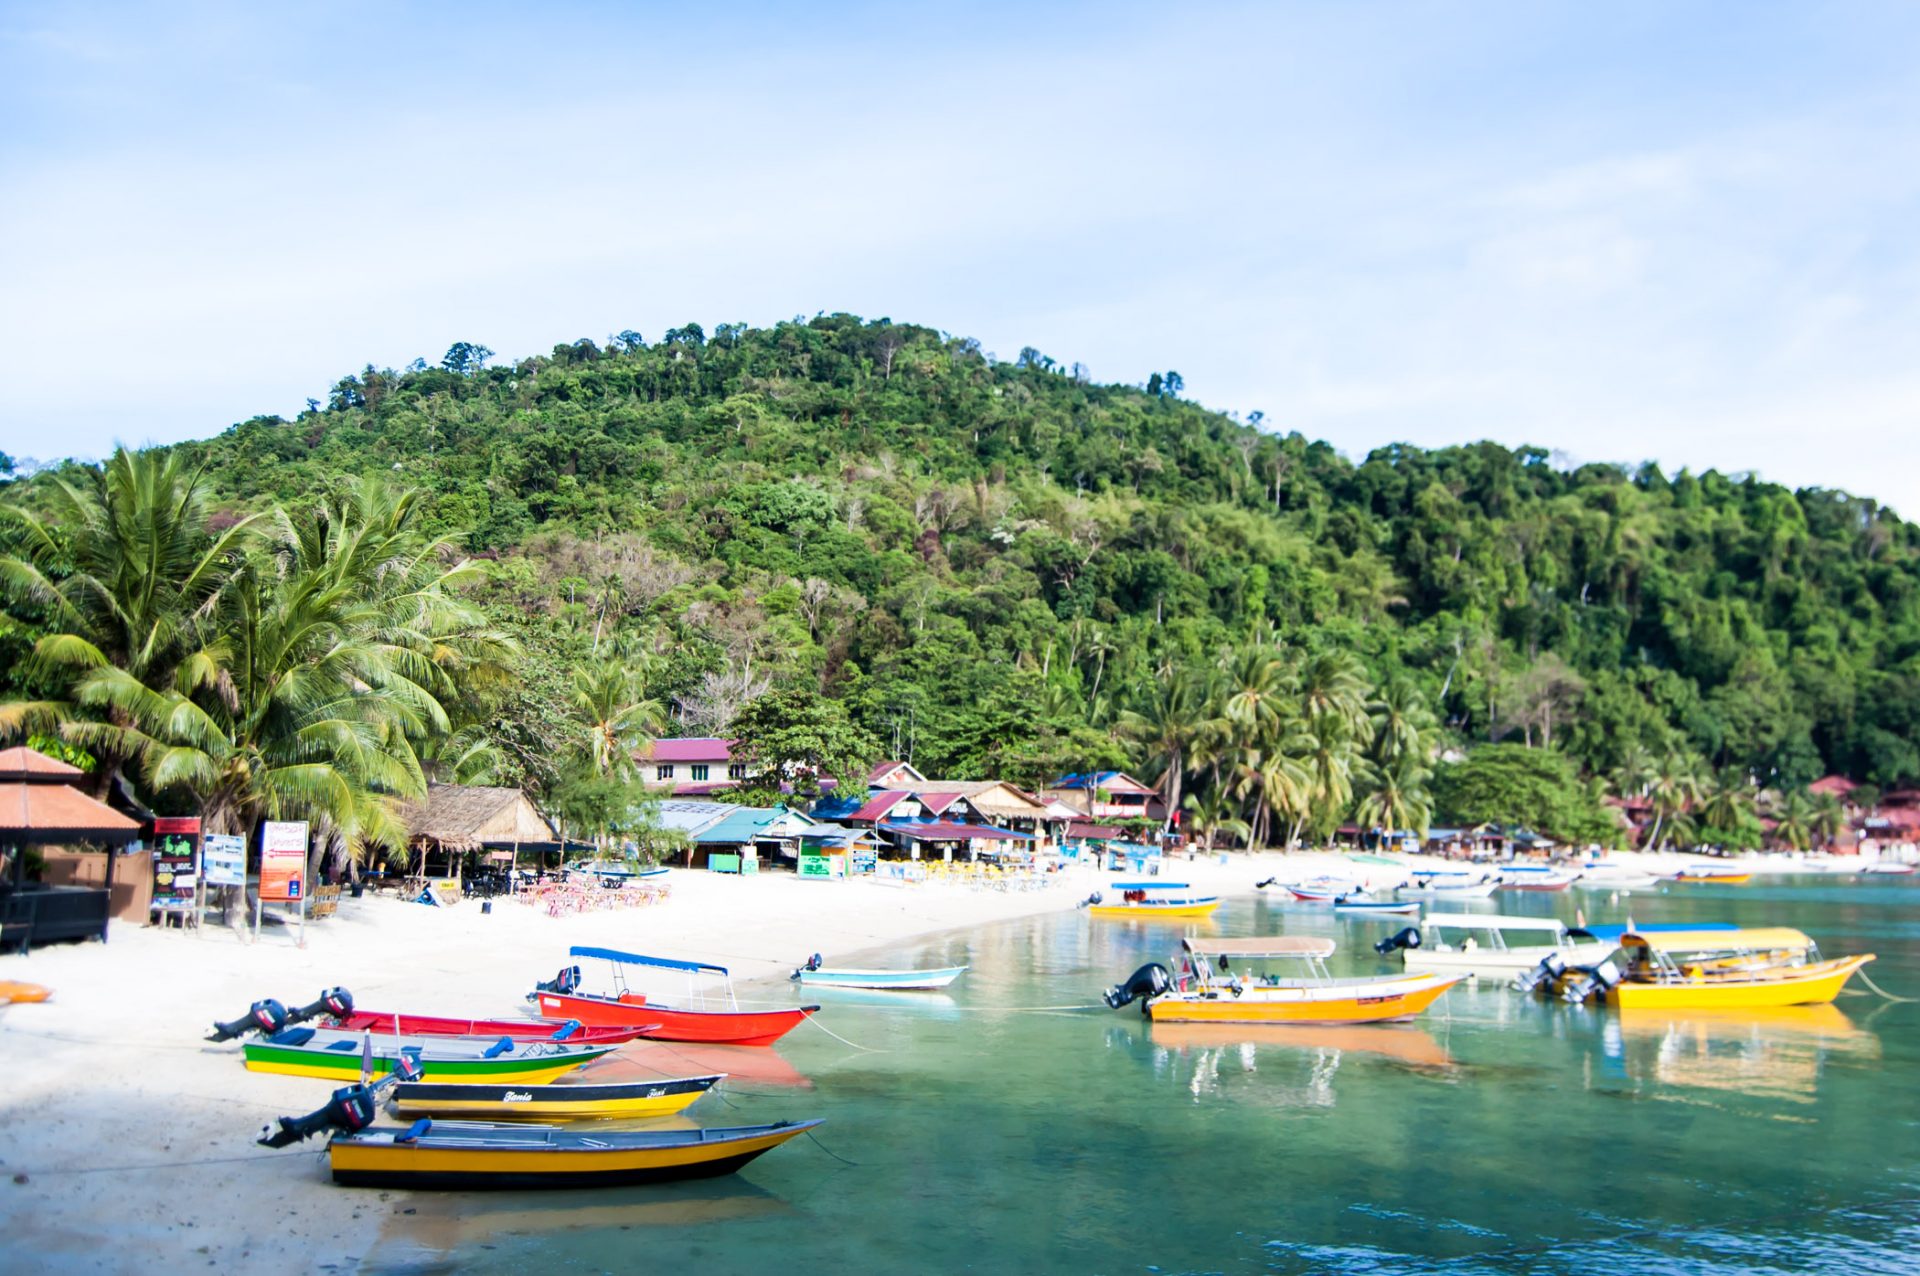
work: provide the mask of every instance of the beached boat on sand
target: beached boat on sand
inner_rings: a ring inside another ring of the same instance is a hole
[[[619,1045],[647,1035],[656,1025],[644,1024],[631,1027],[590,1027],[571,1020],[567,1023],[528,1019],[471,1019],[357,1010],[348,1015],[329,1019],[328,1024],[339,1029],[411,1036],[473,1036],[494,1039],[505,1036],[518,1041],[559,1041],[577,1045]]]
[[[724,1077],[713,1075],[600,1085],[568,1082],[537,1085],[436,1084],[429,1082],[407,1082],[394,1085],[388,1105],[394,1114],[407,1117],[464,1118],[497,1121],[536,1121],[649,1118],[673,1115],[692,1105]]]
[[[760,1011],[740,1009],[727,968],[718,965],[644,956],[604,948],[576,946],[569,950],[570,958],[600,959],[610,963],[613,992],[601,995],[579,992],[580,967],[565,967],[554,980],[539,984],[528,997],[544,1020],[577,1020],[587,1026],[627,1027],[652,1026],[644,1035],[655,1040],[755,1046],[770,1045],[820,1008],[816,1005]],[[702,978],[710,985],[716,976],[722,989],[713,1008],[690,1008],[659,1003],[626,988],[625,971],[630,968],[680,972],[688,975],[689,999],[708,999],[695,985]]]
[[[1427,974],[1343,978],[1331,977],[1323,963],[1336,950],[1332,939],[1287,936],[1243,939],[1186,938],[1183,942],[1184,975],[1177,982],[1157,963],[1150,964],[1104,994],[1105,1003],[1116,1009],[1140,999],[1144,1014],[1155,1023],[1364,1023],[1405,1019],[1423,1011],[1464,977]],[[1306,968],[1307,977],[1282,977],[1260,972],[1260,963],[1272,961]],[[1231,969],[1239,961],[1245,973]]]
[[[424,1079],[447,1083],[545,1081],[606,1055],[616,1047],[604,1045],[578,1047],[548,1042],[516,1042],[509,1039],[375,1037],[368,1034],[296,1026],[243,1046],[245,1065],[250,1071],[355,1081],[366,1071],[377,1077],[393,1072],[402,1054],[418,1063]]]

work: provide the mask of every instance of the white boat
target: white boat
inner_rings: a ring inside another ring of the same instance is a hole
[[[1499,872],[1499,885],[1500,889],[1552,892],[1565,891],[1576,881],[1577,874],[1545,865],[1506,865]]]
[[[1862,866],[1858,871],[1865,875],[1895,875],[1902,876],[1915,874],[1915,865],[1890,861],[1876,861]]]
[[[1379,915],[1388,916],[1417,914],[1422,906],[1416,901],[1379,901],[1341,897],[1333,900],[1333,912],[1354,915]]]
[[[1330,902],[1342,899],[1364,899],[1368,893],[1362,883],[1352,879],[1322,876],[1284,887],[1298,900],[1304,902]]]
[[[880,991],[917,991],[945,989],[969,968],[965,966],[919,970],[898,970],[839,968],[827,968],[819,965],[817,955],[808,964],[794,971],[791,978],[806,985]]]
[[[1433,913],[1420,922],[1420,945],[1401,947],[1407,971],[1474,976],[1482,978],[1509,980],[1538,967],[1542,960],[1555,953],[1568,965],[1594,964],[1611,955],[1617,945],[1606,941],[1576,941],[1560,919],[1509,915]]]
[[[1424,872],[1416,874],[1413,883],[1399,888],[1403,896],[1427,898],[1489,898],[1501,884],[1498,879],[1461,872]]]
[[[1585,865],[1573,885],[1581,890],[1644,890],[1657,888],[1660,878],[1654,874],[1622,864],[1597,863]]]

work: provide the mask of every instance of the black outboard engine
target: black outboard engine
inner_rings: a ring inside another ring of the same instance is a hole
[[[289,1015],[285,1005],[273,999],[263,999],[253,1003],[246,1015],[225,1023],[215,1023],[213,1032],[205,1039],[214,1042],[224,1042],[254,1031],[269,1037],[283,1030],[289,1024]]]
[[[802,967],[794,971],[790,978],[795,980],[799,979],[802,973],[820,970],[823,958],[818,952],[809,957]]]
[[[1136,1000],[1140,1001],[1143,1015],[1147,1013],[1149,1000],[1170,990],[1172,986],[1170,974],[1166,967],[1158,963],[1148,963],[1137,970],[1125,982],[1109,988],[1103,995],[1103,1000],[1111,1009],[1120,1009]]]
[[[1415,927],[1405,927],[1398,932],[1377,942],[1373,946],[1376,952],[1384,956],[1406,949],[1416,949],[1423,945],[1419,929]]]
[[[423,1073],[416,1057],[402,1052],[391,1074],[372,1084],[358,1084],[334,1090],[328,1104],[303,1117],[278,1119],[278,1130],[265,1126],[256,1143],[269,1148],[284,1147],[324,1131],[356,1132],[372,1124],[377,1115],[378,1091],[394,1081],[417,1081]]]
[[[570,995],[581,985],[581,968],[577,965],[560,969],[554,980],[536,983],[534,992],[527,995],[527,1000],[534,1001],[541,991],[561,995]]]
[[[1607,990],[1615,986],[1621,981],[1622,974],[1619,967],[1609,958],[1597,966],[1581,972],[1581,978],[1569,979],[1562,995],[1564,1000],[1571,1004],[1578,1004],[1604,995]]]
[[[1270,877],[1255,884],[1255,889],[1262,889],[1273,885],[1277,882],[1277,877]]]
[[[1094,906],[1100,904],[1103,900],[1103,896],[1101,892],[1095,891],[1077,906],[1082,908]]]
[[[1549,991],[1567,972],[1568,968],[1560,952],[1549,952],[1534,969],[1516,976],[1511,987],[1518,992],[1532,992],[1544,989]]]
[[[352,1013],[354,1005],[353,997],[349,991],[341,987],[334,987],[326,990],[314,1001],[307,1005],[288,1010],[286,1024],[293,1025],[323,1015],[342,1020]]]

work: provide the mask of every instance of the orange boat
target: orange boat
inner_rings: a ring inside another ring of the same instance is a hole
[[[1348,978],[1332,978],[1324,964],[1336,949],[1331,939],[1312,937],[1213,939],[1189,937],[1183,941],[1185,964],[1191,973],[1175,984],[1159,964],[1150,964],[1104,994],[1107,1005],[1117,1009],[1139,998],[1145,1014],[1156,1023],[1321,1024],[1377,1023],[1409,1018],[1422,1012],[1466,976],[1425,974]],[[1284,978],[1255,971],[1250,964],[1268,960],[1302,963],[1309,972],[1306,978]],[[1230,970],[1233,960],[1243,963],[1243,971]]]

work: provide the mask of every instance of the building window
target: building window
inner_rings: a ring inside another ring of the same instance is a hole
[[[745,764],[735,763],[728,766],[728,778],[735,780],[741,780],[746,778],[746,768]]]
[[[691,768],[691,779],[696,782],[706,781],[708,778],[709,767],[704,764],[694,764]]]
[[[670,764],[660,765],[656,768],[656,779],[660,781],[666,781],[674,779],[674,766]]]

